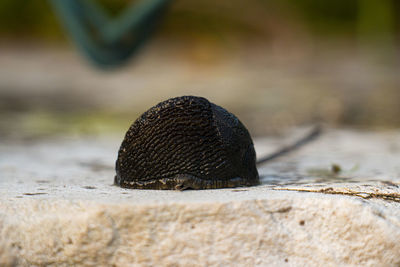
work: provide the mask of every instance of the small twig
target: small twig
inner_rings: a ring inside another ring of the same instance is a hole
[[[320,135],[322,130],[320,125],[317,125],[311,130],[312,131],[294,143],[287,146],[285,146],[276,151],[257,160],[257,165],[260,165],[266,162],[271,161],[297,149],[304,145],[313,140]]]

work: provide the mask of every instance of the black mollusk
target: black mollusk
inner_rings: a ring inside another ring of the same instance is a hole
[[[259,184],[259,178],[256,166],[256,156],[253,143],[248,131],[238,118],[221,107],[211,103],[206,98],[191,96],[182,96],[164,101],[151,108],[139,117],[131,126],[126,134],[119,150],[116,165],[115,184],[125,188],[146,189],[170,189],[174,190],[195,189],[211,189],[244,186],[250,186]]]

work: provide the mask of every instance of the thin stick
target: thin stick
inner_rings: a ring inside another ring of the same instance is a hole
[[[294,143],[287,146],[285,146],[276,151],[257,160],[257,165],[260,165],[266,162],[271,161],[286,154],[295,150],[301,147],[309,142],[314,140],[315,139],[320,135],[322,130],[320,125],[317,125],[306,135]]]

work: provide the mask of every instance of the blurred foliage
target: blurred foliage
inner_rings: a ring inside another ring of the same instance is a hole
[[[298,10],[303,18],[313,30],[320,33],[324,32],[333,33],[337,32],[350,33],[356,29],[358,13],[358,2],[355,0],[351,1],[347,0],[324,1],[316,0],[288,0],[288,2]]]
[[[26,36],[30,37],[34,36],[45,37],[58,38],[62,35],[59,29],[57,20],[54,13],[53,13],[49,4],[47,1],[29,0],[25,1],[11,0],[0,0],[0,34],[12,37],[21,37]]]
[[[328,1],[312,0],[283,0],[279,1],[255,0],[242,1],[234,0],[229,1],[225,0],[215,1],[174,0],[172,4],[172,8],[164,26],[165,35],[171,37],[170,33],[181,36],[199,34],[220,34],[224,32],[232,32],[242,34],[244,38],[251,36],[268,36],[269,30],[273,32],[274,28],[287,27],[286,22],[291,27],[297,24],[304,25],[313,33],[319,35],[341,35],[345,36],[363,34],[385,33],[385,38],[391,40],[398,30],[396,26],[397,12],[399,5],[395,0],[333,0]],[[60,38],[63,34],[54,13],[47,1],[29,0],[24,1],[18,0],[0,0],[0,35],[14,37],[31,37]],[[124,8],[128,0],[99,0],[111,14],[116,14]]]
[[[394,0],[363,0],[360,4],[359,10],[359,14],[358,29],[361,35],[368,38],[372,38],[382,40],[386,42],[392,42],[396,31],[395,26],[395,15],[396,8]]]

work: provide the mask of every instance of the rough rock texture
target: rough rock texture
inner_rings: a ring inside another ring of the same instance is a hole
[[[319,140],[288,156],[264,166],[259,171],[263,185],[247,188],[189,191],[165,191],[124,189],[112,185],[114,172],[113,167],[120,139],[47,140],[24,143],[0,143],[0,266],[208,266],[294,266],[298,265],[317,266],[400,266],[400,256],[400,132],[380,133],[367,133],[331,130],[324,134]],[[260,155],[285,143],[300,132],[295,132],[285,137],[256,140],[256,148]]]

